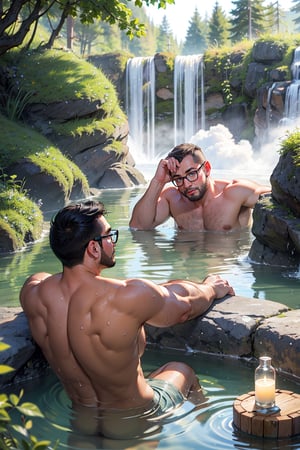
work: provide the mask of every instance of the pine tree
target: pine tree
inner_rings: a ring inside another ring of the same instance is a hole
[[[206,24],[202,21],[197,9],[196,8],[192,17],[190,21],[189,20],[189,25],[184,43],[182,52],[184,55],[195,54],[199,54],[204,52],[207,47],[206,32]]]
[[[264,23],[265,7],[264,9],[263,2],[265,0],[232,0],[232,2],[236,7],[230,11],[231,17],[230,21],[231,27],[230,29],[232,42],[236,42],[245,38],[252,39],[259,36],[259,34],[265,30]]]
[[[229,38],[229,22],[224,12],[216,0],[213,10],[211,18],[209,21],[209,26],[208,39],[210,46],[221,46],[227,43]]]
[[[166,15],[164,15],[162,21],[161,26],[160,24],[157,40],[157,52],[165,52],[170,50],[171,42],[173,38],[171,29]]]
[[[271,3],[268,4],[265,9],[265,13],[264,17],[265,23],[265,31],[269,31],[272,33],[279,33],[280,29],[280,20],[281,12],[279,8],[279,5],[278,0],[277,2]]]
[[[298,0],[292,0],[293,4],[294,4],[291,9],[291,11],[295,14],[295,18],[293,20],[295,24],[296,28],[295,32],[300,32],[300,1]]]

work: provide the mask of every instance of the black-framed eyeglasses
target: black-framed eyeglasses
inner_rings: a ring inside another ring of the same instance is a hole
[[[116,244],[118,240],[119,234],[119,230],[113,229],[115,230],[111,230],[109,234],[95,237],[92,240],[100,242],[100,246],[101,245],[102,239],[109,238],[110,238],[113,244]]]
[[[185,176],[181,177],[172,178],[172,182],[176,187],[180,187],[184,184],[184,180],[186,179],[190,182],[193,182],[197,180],[199,175],[199,173],[202,168],[206,162],[205,160],[199,167],[198,169],[192,170]]]

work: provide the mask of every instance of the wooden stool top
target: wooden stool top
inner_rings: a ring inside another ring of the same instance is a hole
[[[256,411],[255,402],[255,392],[253,391],[236,398],[233,405],[233,422],[237,429],[252,435],[261,437],[282,438],[291,437],[300,434],[300,395],[289,391],[276,389],[275,403],[280,409],[280,411],[270,415],[263,415]]]

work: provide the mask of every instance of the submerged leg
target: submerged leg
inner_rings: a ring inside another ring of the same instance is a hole
[[[149,374],[149,378],[159,379],[167,381],[171,383],[182,393],[185,398],[188,398],[190,393],[203,393],[197,376],[192,368],[186,364],[181,362],[168,362],[166,364]]]

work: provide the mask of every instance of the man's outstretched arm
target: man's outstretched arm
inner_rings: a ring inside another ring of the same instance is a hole
[[[140,325],[146,323],[158,327],[169,327],[200,316],[206,312],[216,299],[222,298],[227,295],[235,295],[234,291],[227,281],[223,279],[218,275],[210,275],[201,282],[195,282],[187,280],[172,280],[158,285],[148,280],[136,279],[127,280],[125,283],[127,288],[122,291],[122,305],[126,307],[137,319]]]

